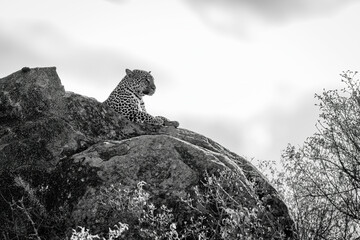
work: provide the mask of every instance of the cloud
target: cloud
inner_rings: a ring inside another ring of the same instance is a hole
[[[242,152],[238,151],[243,145],[241,138],[241,128],[238,121],[230,119],[213,116],[213,117],[198,115],[188,115],[180,114],[175,120],[179,121],[182,128],[191,129],[196,129],[196,132],[208,137],[222,145],[227,148],[240,154],[244,154]]]
[[[289,143],[296,146],[302,145],[306,138],[312,136],[316,131],[315,125],[318,118],[319,110],[314,104],[316,102],[313,97],[314,93],[310,92],[303,95],[291,108],[287,107],[280,107],[277,105],[270,106],[267,110],[245,120],[226,118],[215,115],[211,117],[207,116],[180,116],[175,120],[178,120],[183,128],[192,129],[196,129],[197,132],[210,138],[239,155],[250,159],[254,158],[260,160],[270,159],[273,160],[279,160],[282,152],[286,148]]]
[[[108,2],[117,4],[126,2],[126,0],[105,0]]]
[[[279,160],[282,152],[289,143],[296,146],[301,146],[306,139],[308,137],[312,136],[316,131],[315,125],[317,121],[319,112],[318,108],[314,105],[317,101],[312,97],[314,93],[307,93],[300,98],[298,103],[293,105],[290,109],[282,109],[277,106],[273,106],[253,119],[251,119],[249,124],[258,128],[261,126],[259,133],[255,131],[254,142],[255,143],[264,138],[267,140],[268,145],[264,145],[263,148],[258,148],[258,151],[254,152],[257,158],[262,159],[266,159]]]
[[[30,22],[21,24],[15,24],[8,26],[0,25],[0,77],[6,76],[20,69],[25,66],[32,67],[39,67],[56,66],[59,75],[66,90],[68,90],[94,97],[102,101],[104,97],[100,95],[98,89],[103,88],[103,92],[110,91],[124,75],[125,68],[139,68],[143,67],[145,69],[151,65],[135,57],[130,54],[109,48],[82,45],[68,37],[59,29],[53,25],[42,22]],[[154,66],[151,70],[155,71]]]
[[[29,66],[28,64],[32,62],[41,62],[44,58],[39,54],[34,51],[30,48],[24,46],[18,38],[14,38],[0,31],[0,77],[11,73],[20,69],[25,66]]]
[[[187,0],[187,2],[199,15],[207,24],[221,29],[239,33],[242,33],[255,24],[262,22],[282,23],[302,18],[322,16],[333,13],[337,11],[351,3],[355,3],[355,0],[270,0]]]

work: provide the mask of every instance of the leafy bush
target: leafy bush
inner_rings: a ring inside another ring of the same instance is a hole
[[[74,212],[65,206],[55,211],[49,211],[45,206],[42,196],[46,196],[47,186],[43,185],[34,188],[20,176],[15,177],[13,184],[22,195],[8,203],[13,222],[7,223],[7,231],[1,232],[3,239],[13,239],[12,235],[19,239],[61,239],[80,240],[105,239],[109,240],[122,239],[168,239],[172,240],[191,239],[286,239],[284,233],[277,226],[269,216],[269,210],[256,196],[255,191],[243,184],[241,178],[237,173],[228,170],[215,172],[211,174],[205,172],[201,182],[183,199],[174,199],[166,203],[174,203],[171,208],[158,202],[153,201],[150,194],[145,190],[146,182],[140,182],[133,188],[119,184],[103,186],[96,190],[85,200],[90,208],[93,218],[88,218],[86,214],[79,214],[87,219],[75,228]],[[72,226],[72,231],[68,228]]]
[[[283,197],[293,217],[300,240],[315,239],[358,239],[360,235],[360,134],[360,80],[355,80],[356,72],[347,71],[341,74],[342,80],[346,87],[339,90],[324,90],[322,94],[314,96],[319,100],[320,116],[317,126],[318,132],[307,139],[301,147],[297,148],[290,144],[284,151],[281,162],[282,168],[276,168],[274,163],[262,162],[261,169],[267,170],[272,166],[272,171],[269,177]]]
[[[286,239],[284,233],[275,227],[277,225],[265,220],[268,215],[267,210],[259,199],[254,199],[255,194],[244,188],[240,181],[241,178],[235,173],[230,171],[220,171],[210,175],[206,172],[200,185],[193,188],[193,192],[184,199],[181,199],[179,206],[174,210],[164,205],[156,206],[150,200],[150,195],[144,190],[145,182],[138,183],[135,189],[130,189],[120,184],[113,185],[101,191],[100,201],[103,206],[110,207],[109,211],[117,211],[118,221],[124,222],[131,221],[128,228],[120,238],[154,239],[158,240],[163,239],[171,239],[175,240],[186,239],[282,239]],[[75,238],[76,231],[74,230],[73,239],[91,239],[87,236],[98,237],[100,235],[91,235],[85,228],[80,228],[80,232],[77,236],[81,237]],[[255,200],[257,202],[253,208]]]
[[[85,229],[84,227],[78,227],[79,230],[75,230],[73,229],[72,235],[70,239],[71,240],[87,240],[100,239],[99,235],[92,235],[89,231],[89,229]],[[120,222],[114,226],[115,228],[114,230],[110,228],[109,229],[108,238],[106,239],[111,240],[121,238],[123,234],[127,229],[128,231],[128,225]],[[105,238],[102,239],[106,240]]]

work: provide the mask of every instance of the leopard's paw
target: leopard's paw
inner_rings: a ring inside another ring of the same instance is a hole
[[[161,118],[163,117],[157,116],[155,116],[154,119],[156,125],[165,125],[165,121]]]

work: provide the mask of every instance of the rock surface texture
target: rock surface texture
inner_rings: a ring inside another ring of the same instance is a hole
[[[0,220],[0,238],[9,239],[25,239],[30,236],[51,239],[65,239],[71,235],[71,229],[82,226],[92,229],[98,233],[120,221],[135,225],[137,220],[132,220],[123,215],[115,215],[112,210],[104,208],[104,199],[100,199],[104,191],[109,195],[109,187],[120,186],[132,188],[142,181],[146,182],[144,188],[149,195],[149,200],[156,206],[164,205],[172,209],[178,232],[191,211],[182,212],[184,201],[190,195],[195,198],[194,187],[198,185],[200,190],[209,177],[223,171],[234,173],[237,177],[239,194],[232,196],[248,213],[253,209],[262,209],[261,213],[253,211],[257,219],[251,221],[252,227],[238,231],[238,239],[266,239],[296,239],[287,208],[278,196],[275,190],[252,164],[206,137],[188,130],[171,127],[160,127],[133,123],[124,119],[111,109],[94,99],[65,91],[54,67],[48,68],[25,68],[0,80]],[[201,210],[205,206],[196,206],[197,215],[202,211],[206,215],[209,211],[224,212],[231,216],[230,210],[223,208]],[[151,239],[138,234],[127,233],[128,239]],[[191,234],[185,239],[198,239]],[[260,233],[255,229],[267,229]],[[281,232],[282,236],[275,234]]]

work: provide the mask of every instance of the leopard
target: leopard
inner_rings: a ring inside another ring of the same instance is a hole
[[[145,104],[143,98],[146,95],[151,96],[155,93],[156,87],[154,82],[154,78],[151,74],[151,71],[146,71],[137,69],[133,70],[126,69],[125,71],[126,75],[119,83],[109,96],[104,102],[104,104],[115,110],[119,114],[132,122],[143,123],[154,125],[165,126],[173,126],[177,128],[180,124],[176,121],[171,121],[165,117],[159,116],[153,116],[146,111]]]

